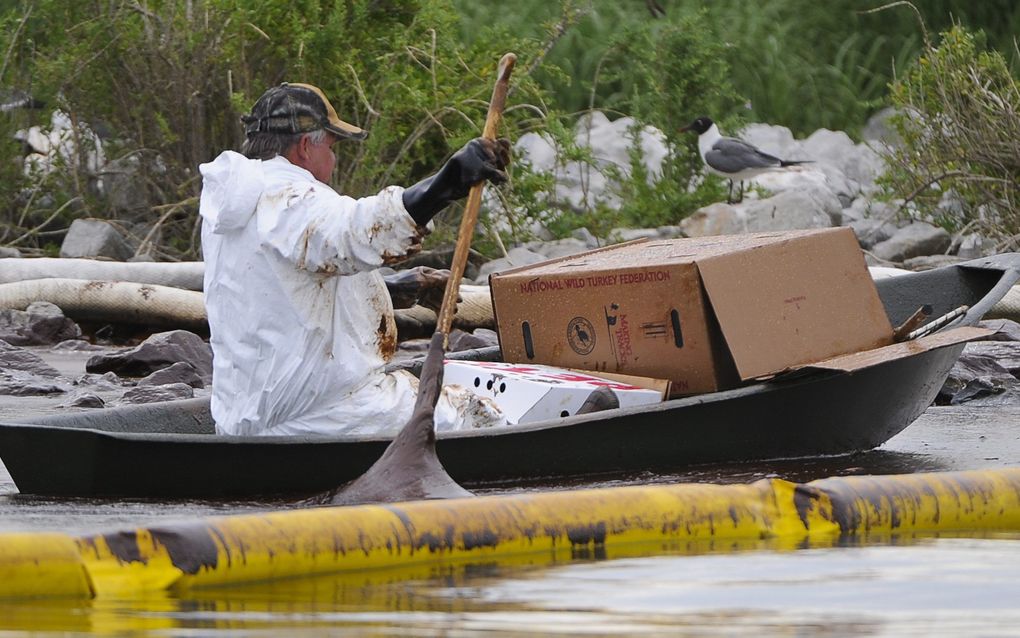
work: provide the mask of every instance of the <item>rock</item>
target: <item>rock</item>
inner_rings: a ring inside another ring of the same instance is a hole
[[[0,395],[17,396],[41,396],[64,393],[68,388],[61,385],[45,382],[30,374],[15,372],[0,372]]]
[[[815,172],[825,176],[834,195],[838,196],[844,208],[861,193],[875,190],[875,180],[884,170],[884,162],[871,146],[864,144],[855,144],[844,132],[819,129],[803,140],[796,140],[786,127],[763,124],[750,124],[737,136],[758,147],[765,152],[787,160],[799,160],[807,162],[799,169]],[[780,171],[769,175],[781,174],[788,171]]]
[[[994,252],[994,244],[990,242],[980,235],[975,233],[971,233],[954,239],[955,252],[957,256],[963,260],[977,259],[985,256],[987,252]]]
[[[877,258],[892,262],[902,262],[913,257],[944,253],[950,247],[951,237],[945,229],[922,222],[914,222],[900,229],[889,239],[875,245],[871,251]]]
[[[873,281],[910,274],[914,271],[904,269],[878,266],[869,266],[868,269]]]
[[[130,350],[93,356],[86,363],[86,371],[96,373],[112,371],[122,376],[145,376],[179,362],[188,363],[194,368],[206,383],[210,383],[212,375],[212,348],[196,334],[183,330],[176,330],[152,335],[138,346]]]
[[[69,408],[101,408],[105,407],[105,402],[102,398],[95,394],[89,393],[81,393],[72,396],[69,400],[60,405],[60,407]]]
[[[130,258],[134,252],[120,233],[107,221],[96,219],[74,219],[66,235],[60,250],[60,256],[64,258],[104,257],[120,261],[124,261]]]
[[[879,243],[888,240],[898,229],[894,226],[881,220],[869,219],[862,220],[850,222],[848,226],[853,229],[858,239],[858,242],[862,249],[869,250]]]
[[[733,205],[721,202],[708,205],[696,211],[681,221],[680,225],[685,235],[689,237],[696,237],[737,234],[747,232],[746,216]]]
[[[899,136],[891,124],[890,120],[896,113],[896,109],[892,107],[887,107],[878,111],[870,117],[861,132],[861,138],[866,141],[872,141],[891,146],[899,144],[900,140]]]
[[[967,344],[964,352],[951,371],[937,398],[939,403],[955,405],[989,395],[995,395],[1008,392],[1012,395],[1020,393],[1020,382],[1003,366],[991,356],[977,352],[971,347],[975,344]]]
[[[682,221],[680,225],[684,234],[689,237],[696,237],[782,230],[821,228],[838,226],[842,218],[840,203],[834,195],[816,181],[811,187],[812,179],[802,181],[804,188],[785,189],[765,199],[748,199],[738,204],[717,203],[704,207]]]
[[[843,175],[868,191],[876,179],[884,170],[884,163],[875,151],[866,144],[855,144],[845,132],[825,129],[818,129],[802,142],[801,149],[802,157],[786,159],[811,159],[817,163],[834,167]]]
[[[114,372],[108,372],[101,375],[88,373],[78,376],[74,381],[74,385],[79,386],[86,386],[93,387],[99,390],[113,390],[122,388],[125,385],[134,385],[130,382],[126,382],[118,377]]]
[[[517,267],[536,263],[547,260],[545,256],[522,247],[516,247],[509,250],[507,257],[497,259],[482,265],[479,269],[479,273],[474,281],[481,284],[487,284],[489,274]]]
[[[163,385],[181,383],[199,389],[206,387],[204,381],[191,364],[183,362],[177,362],[170,366],[157,371],[141,379],[137,382],[137,386],[154,385]]]
[[[960,263],[965,260],[953,255],[936,254],[914,257],[904,260],[903,264],[904,268],[913,271],[924,271]]]
[[[765,230],[814,228],[843,225],[843,206],[825,175],[818,171],[792,169],[787,171],[767,173],[756,178],[755,182],[765,187],[773,194],[765,199],[757,200],[751,199],[737,205],[744,208],[750,227]],[[771,211],[764,218],[758,219],[761,210]],[[774,216],[770,213],[773,208],[778,209],[779,215]]]
[[[629,174],[631,162],[631,151],[636,143],[640,148],[641,160],[648,175],[649,185],[661,176],[662,165],[668,153],[665,137],[661,131],[649,126],[639,126],[633,117],[622,117],[611,121],[601,111],[592,111],[587,116],[580,118],[575,128],[575,141],[579,147],[589,147],[598,166],[609,166],[619,168],[624,174]]]
[[[537,253],[548,259],[552,259],[577,254],[591,249],[584,241],[574,238],[567,238],[543,243],[533,249]]]
[[[866,197],[859,197],[848,207],[843,209],[844,223],[853,229],[857,235],[859,243],[863,249],[869,250],[875,245],[892,237],[898,229],[895,223],[898,205],[891,203],[871,200]]]
[[[841,208],[838,201],[831,193],[821,189],[812,190],[786,190],[766,199],[742,203],[747,223],[747,232],[765,232],[769,231],[820,228],[838,226],[841,219]]]
[[[1014,377],[1020,377],[1020,342],[1014,341],[979,341],[966,344],[964,353],[969,356],[986,357],[994,361]]]
[[[165,385],[155,385],[137,386],[125,392],[121,399],[122,403],[137,404],[170,401],[194,397],[194,389],[189,385],[182,383],[174,383]]]
[[[591,249],[599,247],[602,243],[586,228],[582,227],[574,230],[571,234],[571,238],[582,241],[587,248]]]
[[[452,262],[454,248],[444,250],[424,251],[412,256],[398,264],[400,269],[408,269],[420,266],[424,266],[439,269],[449,269]],[[467,262],[465,266],[464,279],[471,280],[477,278],[478,268],[487,261],[483,255],[474,250],[469,250]]]
[[[22,256],[19,250],[12,247],[8,247],[0,246],[0,258],[21,258]]]
[[[68,339],[75,339],[81,336],[81,330],[73,320],[66,318],[60,308],[50,302],[38,301],[29,305],[25,311],[10,309],[0,310],[0,338],[12,345],[49,345]]]
[[[1007,319],[992,319],[979,322],[980,327],[996,330],[997,332],[982,341],[1020,341],[1020,325],[1015,321]]]
[[[151,200],[143,179],[139,177],[140,167],[140,160],[137,154],[111,160],[103,167],[103,189],[110,207],[115,210],[129,213],[149,210],[151,206]],[[140,236],[145,237],[143,232]]]
[[[574,130],[575,142],[579,147],[588,151],[592,159],[591,163],[561,160],[558,149],[549,138],[535,133],[526,134],[520,137],[514,147],[515,161],[526,163],[538,174],[551,174],[555,183],[552,198],[558,206],[566,205],[576,210],[592,210],[601,205],[616,209],[621,204],[617,178],[629,179],[631,167],[631,151],[635,145],[640,149],[641,159],[650,184],[661,177],[663,163],[669,151],[665,136],[661,131],[649,126],[639,126],[632,117],[624,117],[610,121],[603,112],[593,111],[578,120]]]
[[[23,349],[11,345],[0,339],[0,370],[9,371],[21,371],[44,377],[55,377],[59,375],[59,371],[42,360],[38,355]]]
[[[53,351],[70,351],[74,352],[89,351],[105,351],[109,348],[99,345],[93,344],[82,339],[68,339],[55,344],[52,348]]]
[[[801,159],[793,156],[800,154],[800,145],[795,139],[790,129],[786,127],[761,123],[751,123],[739,132],[738,137],[764,151],[777,157],[792,159]]]
[[[472,333],[470,333],[459,330],[455,330],[449,335],[447,352],[456,352],[498,345],[498,338],[494,331],[486,329],[477,329]]]
[[[642,239],[655,239],[659,237],[658,230],[653,228],[614,228],[608,234],[609,243],[616,243],[627,242]]]
[[[820,228],[839,226],[841,221],[841,208],[837,199],[830,193],[820,189],[812,190],[789,190],[767,199],[747,204],[748,228],[750,232]]]

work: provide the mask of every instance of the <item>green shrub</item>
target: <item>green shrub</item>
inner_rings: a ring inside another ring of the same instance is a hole
[[[1016,249],[1020,244],[1020,85],[1000,53],[984,50],[980,37],[958,25],[941,34],[940,42],[928,44],[919,60],[892,87],[892,100],[900,112],[892,121],[903,142],[886,153],[890,168],[883,181],[890,196],[903,198],[922,214],[953,231],[969,228],[1000,239],[1000,249]],[[956,205],[939,205],[948,200]]]
[[[446,0],[390,0],[368,3],[325,0],[160,0],[141,3],[130,0],[94,0],[70,3],[56,0],[33,3],[3,15],[8,25],[30,12],[21,38],[4,41],[19,72],[7,80],[62,108],[79,120],[102,125],[115,133],[106,150],[110,160],[131,156],[138,165],[137,183],[145,186],[152,207],[138,219],[148,226],[161,224],[163,257],[194,258],[198,255],[197,197],[201,186],[196,167],[226,148],[238,148],[242,140],[238,118],[267,87],[285,80],[308,82],[322,87],[342,115],[372,131],[365,144],[345,144],[340,148],[338,173],[341,190],[363,196],[391,183],[408,183],[435,169],[455,148],[481,131],[499,55],[513,49],[526,61],[539,44],[505,36],[465,47],[455,40],[457,16]],[[79,181],[52,203],[57,207],[74,197],[96,216],[123,217]],[[525,103],[537,90],[524,74],[515,79],[516,100]]]

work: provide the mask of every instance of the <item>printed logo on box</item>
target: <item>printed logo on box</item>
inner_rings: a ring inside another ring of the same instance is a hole
[[[580,355],[588,355],[593,351],[596,341],[596,335],[592,323],[583,317],[575,317],[568,323],[567,332],[567,341],[573,351]]]

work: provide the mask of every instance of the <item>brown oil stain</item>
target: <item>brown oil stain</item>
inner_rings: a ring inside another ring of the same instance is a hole
[[[98,553],[96,538],[102,538],[113,556],[122,563],[138,563],[147,564],[147,560],[142,554],[139,543],[139,534],[147,531],[155,544],[165,549],[172,565],[187,574],[196,574],[203,569],[215,570],[219,561],[219,549],[213,536],[220,536],[216,530],[207,524],[199,523],[184,523],[138,530],[127,530],[108,533],[97,537],[80,539],[81,544]],[[223,542],[225,548],[230,547]]]
[[[395,330],[389,330],[389,323],[387,315],[383,314],[380,318],[380,323],[377,329],[377,340],[380,354],[384,360],[390,360],[396,352],[398,345],[398,338]]]

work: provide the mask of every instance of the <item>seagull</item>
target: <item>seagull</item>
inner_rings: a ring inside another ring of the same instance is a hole
[[[731,204],[740,202],[743,198],[743,180],[747,179],[768,171],[810,162],[810,160],[799,160],[793,161],[783,160],[762,151],[754,146],[736,138],[722,136],[716,124],[709,117],[699,117],[679,131],[693,131],[699,134],[698,143],[699,152],[709,172],[728,178],[730,185],[727,202]],[[739,199],[734,201],[732,197],[734,180],[740,181]]]

